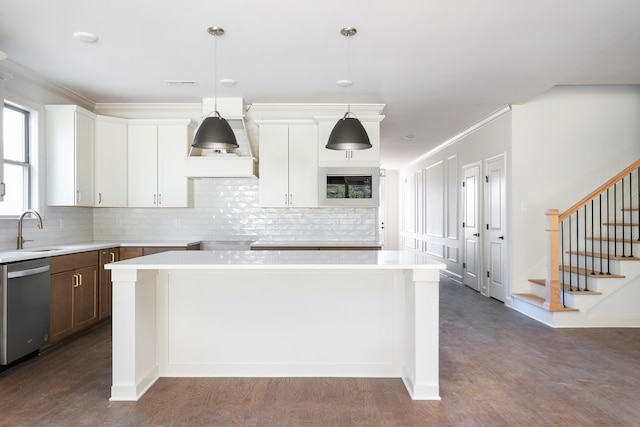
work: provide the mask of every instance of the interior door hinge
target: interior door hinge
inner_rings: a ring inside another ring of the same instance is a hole
[[[463,228],[465,228],[465,222],[463,222],[462,225]]]
[[[487,271],[487,278],[490,278],[490,273],[491,272]]]
[[[486,224],[486,230],[489,230],[489,224]]]
[[[464,180],[462,183],[462,187],[465,187],[466,185]]]
[[[466,263],[463,262],[462,267],[464,269],[466,269]]]
[[[489,176],[485,176],[485,182],[488,183],[489,181]]]

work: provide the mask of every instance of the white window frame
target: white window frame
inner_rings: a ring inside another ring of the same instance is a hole
[[[3,109],[5,105],[10,108],[25,111],[28,115],[26,139],[27,149],[26,163],[3,159],[2,168],[7,163],[19,165],[24,165],[27,169],[26,176],[28,188],[23,188],[23,210],[28,209],[39,209],[40,205],[39,200],[39,191],[40,187],[39,180],[39,145],[38,141],[39,129],[39,111],[31,106],[25,105],[29,102],[16,102],[9,98],[5,91],[5,98],[3,101]],[[0,219],[10,219],[17,218],[21,212],[16,213],[0,214]]]

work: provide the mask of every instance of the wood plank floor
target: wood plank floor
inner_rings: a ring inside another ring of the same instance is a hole
[[[486,298],[462,285],[443,280],[441,287],[440,375],[442,401],[411,401],[400,379],[275,378],[161,379],[137,402],[109,402],[111,376],[110,325],[103,325],[90,333],[48,351],[0,374],[0,426],[400,426],[640,426],[640,329],[588,329],[554,330],[525,317],[494,300]]]

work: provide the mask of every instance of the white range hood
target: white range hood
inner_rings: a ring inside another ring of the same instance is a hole
[[[222,117],[228,121],[236,137],[239,147],[232,152],[225,153],[213,150],[196,148],[192,147],[187,160],[187,176],[191,178],[238,177],[256,177],[257,159],[253,156],[244,121],[244,110],[242,98],[217,98],[217,109]],[[215,110],[213,98],[204,98],[203,103],[203,119],[209,116]]]

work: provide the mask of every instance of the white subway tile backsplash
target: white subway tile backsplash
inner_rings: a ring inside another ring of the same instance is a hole
[[[76,208],[46,208],[43,230],[37,230],[35,220],[25,220],[24,227],[25,238],[34,240],[24,246],[43,246],[83,241],[188,240],[217,241],[288,240],[377,241],[377,208],[260,208],[259,203],[259,188],[257,179],[249,178],[194,179],[194,202],[192,208],[102,208],[98,209]],[[14,249],[18,221],[2,220],[0,224],[0,249]]]

